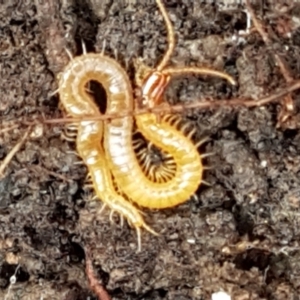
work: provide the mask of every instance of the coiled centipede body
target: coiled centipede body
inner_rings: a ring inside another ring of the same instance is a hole
[[[123,195],[141,206],[160,209],[174,206],[184,202],[195,192],[202,180],[203,167],[201,156],[191,139],[164,118],[159,123],[156,115],[152,113],[147,113],[142,115],[121,117],[107,121],[80,121],[76,141],[77,151],[88,168],[96,194],[109,207],[123,216],[136,228],[138,237],[138,250],[141,248],[141,227],[152,233],[156,234],[144,221],[140,213]],[[131,85],[127,74],[116,61],[101,54],[85,54],[72,59],[63,72],[59,77],[59,91],[61,102],[69,115],[75,118],[81,118],[96,117],[101,115],[96,105],[85,89],[88,82],[95,81],[101,84],[107,93],[107,105],[106,114],[117,114],[126,111],[133,111],[138,102],[134,102]],[[165,68],[174,46],[173,30],[161,0],[156,1],[165,20],[169,34],[169,47],[166,54],[157,68],[148,70],[138,83],[141,87],[142,95],[142,105],[150,108],[160,104],[164,90],[173,75],[185,73],[208,74],[222,77],[233,83],[233,79],[227,74],[213,70],[193,67],[181,68]],[[146,176],[145,171],[148,172],[149,167],[140,165],[135,153],[132,138],[132,134],[134,119],[139,130],[145,138],[162,151],[169,160],[168,164],[150,176]],[[137,70],[137,79],[141,73]]]

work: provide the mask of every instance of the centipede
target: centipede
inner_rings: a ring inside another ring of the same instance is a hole
[[[169,46],[160,64],[155,68],[149,68],[144,65],[139,66],[136,73],[136,81],[141,90],[142,96],[140,100],[133,97],[132,85],[126,72],[117,61],[101,53],[87,53],[85,47],[82,55],[74,58],[70,55],[70,62],[58,76],[58,90],[60,97],[60,101],[67,114],[73,118],[83,118],[77,125],[76,148],[79,155],[87,167],[96,196],[113,212],[117,212],[123,217],[136,229],[138,240],[138,251],[141,251],[141,230],[142,228],[157,236],[155,231],[145,223],[138,208],[134,207],[133,202],[139,206],[154,209],[161,209],[176,206],[188,200],[202,182],[203,166],[202,161],[203,157],[191,139],[191,133],[185,134],[184,130],[179,130],[174,124],[172,116],[163,118],[159,120],[153,112],[134,116],[129,115],[107,121],[99,120],[88,121],[88,117],[100,116],[101,113],[93,98],[86,90],[88,83],[92,81],[97,82],[103,86],[107,96],[106,114],[117,114],[126,111],[134,111],[135,107],[143,105],[150,108],[163,104],[162,96],[173,75],[180,75],[184,73],[190,73],[219,76],[234,84],[233,79],[225,73],[205,68],[192,67],[178,68],[165,68],[175,46],[173,27],[161,0],[155,0],[165,21],[168,31],[168,40]],[[145,139],[160,151],[165,159],[163,165],[153,168],[144,153],[140,150],[140,157],[136,153],[136,149],[140,144],[134,144],[133,137],[134,123]]]

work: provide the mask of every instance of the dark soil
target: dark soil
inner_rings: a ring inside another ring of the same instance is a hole
[[[292,94],[296,111],[286,122],[278,122],[282,105],[276,104],[253,108],[220,108],[216,110],[185,111],[183,116],[197,126],[199,137],[210,136],[211,140],[201,150],[215,153],[205,163],[212,168],[205,172],[204,178],[212,186],[201,186],[194,198],[176,208],[159,211],[144,210],[146,222],[161,234],[158,238],[143,231],[141,253],[136,253],[136,231],[126,224],[122,228],[116,215],[116,225],[109,222],[109,211],[98,214],[102,202],[92,200],[92,194],[84,191],[86,170],[74,152],[75,145],[62,139],[64,124],[37,125],[30,137],[5,170],[5,175],[0,181],[0,299],[59,299],[70,300],[97,299],[89,287],[85,269],[85,250],[90,249],[95,275],[114,300],[133,299],[211,299],[211,294],[224,289],[234,299],[299,299],[300,289],[300,225],[300,120],[297,110],[300,104],[300,93]],[[101,52],[105,41],[105,53],[117,59],[132,77],[132,58],[143,57],[149,66],[155,66],[166,50],[166,29],[154,1],[116,0],[45,0],[27,1],[7,0],[0,2],[0,68],[1,72],[0,97],[0,129],[19,123],[18,128],[0,134],[0,161],[22,137],[27,128],[25,120],[44,117],[50,119],[61,117],[58,95],[51,95],[57,88],[56,75],[63,70],[69,59],[64,49],[69,48],[73,54],[82,54],[81,40],[86,44],[89,52]],[[178,42],[172,61],[173,65],[205,65],[224,70],[233,76],[240,84],[236,88],[217,78],[188,76],[174,80],[165,94],[170,103],[198,100],[202,98],[227,99],[234,97],[257,99],[285,87],[286,83],[275,61],[270,47],[266,46],[256,31],[237,40],[232,38],[241,30],[246,30],[246,15],[244,10],[233,5],[231,9],[197,0],[169,0],[164,2],[175,28]],[[299,75],[300,32],[297,28],[300,20],[300,7],[292,4],[288,6],[257,7],[256,13],[263,19],[273,44],[273,50],[284,58],[295,80]],[[16,274],[16,284],[10,284],[10,278]]]

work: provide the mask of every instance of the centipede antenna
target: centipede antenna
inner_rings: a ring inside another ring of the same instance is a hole
[[[172,76],[187,74],[207,75],[216,76],[227,80],[230,84],[235,85],[237,84],[235,80],[229,75],[227,73],[207,68],[195,67],[181,67],[179,68],[173,67],[169,68],[167,68],[161,71],[163,73],[161,74]]]
[[[164,69],[168,62],[172,54],[175,47],[175,35],[173,27],[164,5],[163,6],[162,0],[156,0],[157,5],[163,17],[167,30],[167,35],[168,47],[161,61],[158,65],[156,69],[157,71],[161,71]]]
[[[73,56],[69,49],[68,48],[64,48],[67,54],[71,61],[72,59],[73,61]]]
[[[82,51],[84,55],[88,53],[87,52],[86,46],[83,40],[81,40],[82,47]]]

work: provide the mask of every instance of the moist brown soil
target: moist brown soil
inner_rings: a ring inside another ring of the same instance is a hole
[[[98,298],[90,289],[85,271],[85,250],[90,250],[95,276],[114,300],[133,299],[210,299],[213,292],[224,290],[235,299],[300,299],[300,253],[299,249],[300,227],[300,174],[299,91],[292,94],[295,110],[286,122],[278,121],[283,105],[272,103],[264,107],[248,108],[239,107],[184,111],[182,116],[197,126],[197,137],[210,136],[210,140],[200,151],[215,153],[204,162],[212,168],[204,173],[204,178],[211,186],[202,185],[191,200],[175,208],[157,211],[144,210],[146,222],[161,234],[157,237],[142,232],[142,253],[136,253],[136,232],[126,223],[122,228],[116,215],[114,225],[109,220],[109,210],[99,215],[101,201],[92,200],[93,193],[84,191],[86,170],[75,153],[75,145],[60,138],[65,124],[37,125],[28,139],[9,164],[0,183],[0,299],[51,299],[80,300]],[[117,59],[133,77],[132,60],[141,56],[149,66],[155,66],[161,58],[166,48],[166,29],[154,1],[116,0],[47,0],[27,1],[7,0],[0,3],[0,130],[18,124],[17,128],[0,133],[0,161],[4,158],[27,130],[26,120],[61,117],[58,95],[52,95],[57,88],[56,77],[69,61],[65,48],[77,55],[82,53],[81,40],[85,43],[89,52],[101,52],[105,41],[105,53]],[[300,32],[297,28],[300,20],[300,7],[292,4],[288,7],[257,7],[257,16],[262,19],[273,44],[267,47],[257,32],[252,32],[237,40],[233,38],[240,30],[246,30],[247,17],[244,10],[238,7],[224,8],[198,0],[170,0],[164,2],[176,30],[177,46],[171,61],[173,65],[205,65],[229,72],[240,84],[235,88],[219,78],[186,76],[173,80],[166,93],[169,103],[183,103],[204,99],[259,98],[282,89],[287,85],[274,59],[274,52],[282,56],[295,80],[299,75]],[[10,284],[10,278],[16,274],[16,284]]]

